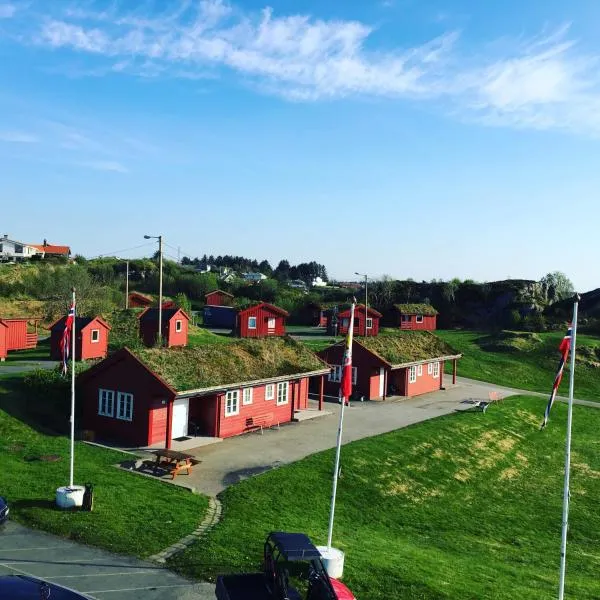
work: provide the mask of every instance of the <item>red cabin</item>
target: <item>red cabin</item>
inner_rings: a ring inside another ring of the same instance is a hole
[[[163,343],[166,347],[181,346],[186,346],[188,343],[188,335],[189,317],[182,309],[176,308],[162,309],[162,333]],[[140,335],[145,345],[150,347],[155,345],[157,340],[158,328],[159,309],[155,308],[148,308],[139,315],[140,329]]]
[[[377,311],[369,307],[367,310],[366,331],[366,336],[377,336],[379,333],[379,322],[382,315]],[[362,303],[355,306],[354,319],[354,335],[361,336],[365,336],[365,307]],[[338,322],[339,326],[338,333],[341,335],[347,335],[350,321],[350,309],[346,309],[338,314]]]
[[[108,355],[108,338],[111,327],[100,317],[91,318],[85,317],[77,317],[75,323],[76,345],[76,361],[104,358]],[[49,327],[51,332],[50,343],[50,355],[52,360],[62,360],[62,353],[60,344],[65,328],[66,317],[63,317]]]
[[[7,355],[7,339],[8,325],[1,321],[0,322],[0,361],[4,361]]]
[[[422,332],[408,332],[386,333],[380,336],[353,341],[352,359],[353,367],[353,390],[356,395],[367,400],[384,400],[389,396],[413,396],[441,389],[443,385],[444,362],[453,361],[453,384],[456,377],[456,361],[462,356],[431,332]],[[345,342],[340,342],[318,353],[332,368],[326,386],[327,394],[337,397],[339,393]]]
[[[288,312],[280,308],[268,303],[263,302],[259,304],[240,311],[237,318],[237,332],[240,337],[245,338],[256,338],[278,336],[284,336],[286,332],[285,329],[285,320],[288,316]]]
[[[153,298],[147,295],[135,291],[129,293],[128,298],[128,308],[144,308],[151,307],[154,303]]]
[[[220,290],[215,290],[210,292],[205,295],[205,304],[209,306],[231,306],[233,302],[234,296],[227,292]]]
[[[0,320],[7,326],[6,339],[6,351],[31,349],[36,347],[38,342],[37,327],[39,319],[15,318],[5,318]],[[35,328],[35,332],[30,330],[31,326]]]
[[[436,330],[437,325],[436,323],[438,311],[429,304],[399,304],[395,306],[399,314],[399,327],[403,330],[427,330],[431,331]]]
[[[307,408],[310,377],[324,378],[330,368],[303,345],[289,338],[275,338],[258,340],[240,340],[230,344],[201,346],[188,348],[146,349],[134,353],[127,348],[121,349],[79,376],[78,381],[83,407],[83,428],[94,432],[94,437],[114,441],[130,447],[160,446],[170,448],[173,441],[183,437],[203,436],[224,438],[291,421],[298,412]],[[183,363],[187,366],[183,371],[178,367]]]

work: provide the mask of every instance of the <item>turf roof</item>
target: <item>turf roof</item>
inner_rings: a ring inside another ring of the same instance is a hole
[[[251,381],[322,370],[327,370],[327,366],[310,350],[302,344],[288,337],[260,339],[245,339],[228,344],[213,344],[194,347],[176,347],[165,349],[148,348],[135,351],[135,355],[145,364],[179,392]]]
[[[415,303],[411,304],[396,304],[395,306],[398,311],[403,314],[414,315],[418,314],[428,316],[434,316],[438,314],[438,312],[435,308],[428,304],[420,303]]]
[[[383,333],[377,336],[361,338],[356,341],[392,365],[396,365],[446,356],[455,356],[460,353],[430,331],[393,331]]]

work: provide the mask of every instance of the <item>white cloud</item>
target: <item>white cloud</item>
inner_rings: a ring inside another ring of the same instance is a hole
[[[13,131],[0,131],[0,141],[14,143],[21,143],[30,144],[37,143],[40,141],[37,135],[25,132]]]
[[[96,170],[101,171],[121,173],[124,174],[129,173],[129,169],[120,163],[115,161],[89,161],[85,162],[79,163],[81,166],[90,168]]]
[[[15,14],[17,9],[14,5],[7,3],[0,3],[0,19],[8,19],[12,18]]]

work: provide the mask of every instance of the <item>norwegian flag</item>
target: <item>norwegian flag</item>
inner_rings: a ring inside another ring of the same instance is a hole
[[[564,368],[568,358],[569,352],[571,348],[572,332],[572,326],[570,323],[567,333],[562,340],[559,346],[559,352],[561,353],[561,357],[550,397],[545,411],[544,418],[541,428],[543,429],[547,424],[550,412],[554,402],[562,379]]]
[[[354,323],[354,317],[355,303],[353,303],[351,309],[350,322],[347,335],[346,346],[344,354],[341,378],[340,391],[340,396],[347,406],[352,392],[352,347]]]
[[[63,374],[67,374],[68,367],[67,365],[69,357],[72,331],[75,318],[75,303],[73,302],[71,306],[65,322],[65,326],[60,343],[60,347],[62,354],[62,358],[63,364],[62,368]]]

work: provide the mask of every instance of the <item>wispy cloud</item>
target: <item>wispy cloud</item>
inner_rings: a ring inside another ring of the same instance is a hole
[[[12,18],[15,14],[17,9],[15,5],[7,3],[0,3],[0,19],[8,19]]]
[[[13,131],[0,131],[0,141],[4,142],[30,144],[37,143],[40,141],[39,137],[33,134],[27,132]]]
[[[88,161],[79,163],[80,166],[89,168],[95,170],[109,172],[114,172],[118,173],[125,174],[129,173],[129,169],[120,163],[115,161]]]

